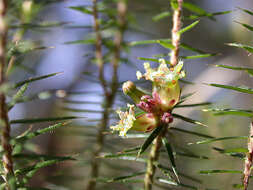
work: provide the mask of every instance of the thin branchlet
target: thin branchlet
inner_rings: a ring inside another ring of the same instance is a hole
[[[178,63],[179,54],[180,44],[180,35],[177,33],[180,31],[181,27],[181,20],[182,8],[183,0],[178,0],[177,2],[178,4],[176,9],[174,9],[173,18],[172,39],[172,44],[174,47],[171,53],[170,61],[173,66],[177,65]]]
[[[159,151],[162,144],[162,138],[166,135],[167,131],[167,125],[164,125],[163,128],[163,130],[159,136],[154,140],[154,144],[152,146],[151,150],[149,154],[149,159],[148,159],[146,172],[144,180],[144,189],[147,190],[151,190],[152,188],[153,180],[155,173],[156,169],[155,164],[157,161],[159,157]]]
[[[100,29],[100,24],[99,20],[97,4],[97,0],[93,0],[93,13],[94,23],[93,27],[96,35],[95,50],[95,55],[96,61],[98,65],[99,69],[99,79],[105,94],[107,95],[108,94],[107,89],[107,85],[104,76],[104,62],[102,50],[102,37]]]
[[[144,189],[147,190],[152,190],[153,179],[155,174],[155,168],[154,164],[159,158],[159,150],[161,146],[162,142],[161,143],[162,137],[166,136],[168,126],[166,125],[163,130],[155,140],[150,152],[145,176],[144,181]],[[177,8],[173,10],[173,19],[172,38],[172,43],[174,47],[171,53],[171,56],[170,61],[172,66],[176,66],[178,64],[179,56],[180,40],[180,36],[178,32],[181,28],[181,20],[182,8],[183,0],[177,0]]]
[[[10,143],[10,131],[11,133],[8,115],[8,111],[7,107],[5,94],[2,91],[0,94],[0,114],[2,134],[1,135],[1,144],[4,151],[2,158],[3,165],[4,169],[4,178],[6,182],[6,188],[7,190],[11,189],[10,185],[9,184],[9,179],[14,178],[13,162],[12,157],[12,147]],[[0,0],[0,85],[4,84],[6,80],[5,76],[6,56],[6,50],[8,34],[8,26],[6,21],[7,5],[7,0]]]
[[[244,171],[243,174],[244,174],[243,178],[243,182],[244,190],[247,190],[248,188],[249,181],[251,172],[251,168],[253,163],[253,138],[252,140],[253,132],[253,122],[251,122],[249,135],[248,144],[248,152],[246,156],[244,167]]]
[[[26,27],[22,28],[22,27],[16,31],[13,36],[12,43],[16,46],[18,46],[25,33],[27,29]],[[17,57],[16,55],[12,55],[9,60],[7,66],[6,72],[5,74],[7,77],[10,73],[16,61]],[[32,1],[26,1],[28,0],[24,1],[23,0],[22,8],[23,10],[25,5],[27,5],[29,6],[24,8],[26,8],[26,11],[31,11],[32,5]],[[27,21],[24,13],[24,9],[23,11],[22,9],[20,17],[21,24],[25,24]]]
[[[96,179],[99,175],[99,163],[97,159],[103,148],[104,144],[104,135],[103,133],[108,125],[109,122],[110,110],[113,106],[118,87],[118,77],[117,73],[120,59],[120,54],[122,47],[123,37],[126,26],[126,18],[127,8],[126,1],[122,0],[117,3],[118,18],[119,30],[115,33],[114,46],[115,46],[114,53],[112,60],[112,65],[113,69],[112,80],[109,91],[107,86],[108,86],[104,77],[104,63],[102,51],[102,37],[100,31],[97,9],[97,1],[93,0],[93,16],[95,21],[94,24],[94,29],[96,33],[96,58],[99,68],[99,74],[100,82],[103,88],[105,94],[103,115],[98,133],[96,139],[96,147],[92,157],[91,164],[91,175],[90,173],[91,178],[88,182],[86,189],[89,190],[94,190],[96,186]]]
[[[118,65],[120,61],[120,54],[122,47],[123,38],[124,32],[127,26],[126,21],[127,5],[125,0],[121,0],[117,2],[118,20],[118,24],[119,30],[116,32],[114,42],[115,47],[114,48],[114,56],[112,61],[113,71],[111,87],[111,91],[117,91],[118,85],[118,77],[117,73],[118,69]]]

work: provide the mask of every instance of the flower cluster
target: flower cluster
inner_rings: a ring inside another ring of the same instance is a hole
[[[117,111],[121,120],[120,120],[118,125],[110,127],[114,130],[120,131],[120,136],[126,136],[126,133],[129,129],[139,131],[148,132],[152,130],[156,127],[159,121],[166,123],[171,123],[173,120],[171,113],[171,111],[178,102],[180,98],[180,93],[181,91],[178,80],[185,77],[185,72],[181,71],[183,66],[183,62],[181,61],[174,67],[168,68],[165,59],[159,59],[160,64],[158,68],[151,68],[149,63],[144,63],[144,67],[147,72],[143,74],[138,70],[136,74],[138,79],[143,78],[152,82],[152,93],[153,94],[149,95],[137,87],[136,87],[134,83],[130,81],[125,82],[123,85],[123,91],[126,95],[130,96],[136,105],[145,112],[135,117],[135,110],[134,105],[128,105],[129,109],[127,112]]]

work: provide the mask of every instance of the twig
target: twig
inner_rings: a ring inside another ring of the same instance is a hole
[[[97,0],[93,0],[93,10],[94,24],[93,28],[94,28],[96,34],[96,38],[95,47],[96,48],[95,53],[96,60],[99,68],[99,79],[103,88],[104,92],[107,96],[108,92],[107,91],[107,86],[106,82],[104,78],[104,61],[102,51],[102,36],[100,30],[100,26],[98,14],[97,5]]]
[[[251,171],[251,167],[253,163],[253,138],[252,140],[253,132],[253,123],[252,121],[250,126],[250,130],[249,134],[250,132],[248,143],[248,149],[249,153],[248,151],[245,161],[243,181],[244,190],[247,190],[248,188],[249,180]]]
[[[162,142],[162,137],[164,137],[166,135],[167,131],[167,125],[165,126],[163,126],[163,130],[159,136],[154,140],[154,143],[152,147],[149,155],[149,159],[148,159],[146,172],[144,182],[144,189],[147,190],[152,190],[153,178],[155,174],[156,169],[155,164],[159,157],[159,152]]]
[[[159,158],[159,150],[161,145],[161,141],[162,137],[166,136],[167,130],[167,126],[165,127],[164,125],[164,128],[160,135],[155,139],[154,144],[151,149],[149,156],[149,160],[148,160],[146,173],[144,181],[144,189],[147,190],[152,190],[153,176],[154,178],[155,173],[155,169],[154,162],[156,162]],[[173,67],[174,66],[178,64],[179,51],[180,43],[180,36],[178,32],[181,28],[181,20],[182,8],[183,0],[177,0],[177,7],[178,8],[174,9],[173,15],[173,19],[172,38],[172,43],[174,47],[171,53],[171,57],[170,61]]]
[[[12,186],[8,183],[10,179],[15,179],[14,174],[12,156],[12,147],[10,143],[10,127],[8,115],[8,111],[6,102],[6,98],[4,92],[0,92],[0,115],[2,132],[1,137],[1,144],[3,148],[4,152],[2,158],[4,170],[4,176],[6,183],[6,188],[7,190],[12,189],[13,185]],[[6,79],[5,78],[6,55],[6,50],[8,34],[8,27],[6,21],[6,16],[8,0],[0,0],[0,41],[1,39],[0,46],[0,86],[4,84]]]
[[[178,4],[176,9],[174,9],[173,18],[172,38],[172,44],[174,47],[171,53],[171,56],[170,61],[173,66],[177,65],[178,63],[179,52],[180,44],[180,34],[179,36],[178,32],[181,28],[181,20],[182,8],[183,0],[177,0],[177,2]]]
[[[126,4],[124,0],[119,1],[117,5],[118,15],[119,30],[117,32],[115,36],[114,43],[115,44],[114,55],[112,59],[113,74],[112,78],[112,82],[110,88],[110,92],[108,92],[106,82],[104,78],[104,64],[102,50],[102,39],[99,24],[97,10],[97,1],[93,0],[93,16],[95,20],[94,28],[96,32],[96,57],[99,67],[99,73],[100,81],[103,87],[105,95],[105,103],[103,115],[100,127],[97,136],[96,143],[96,148],[93,154],[91,164],[91,177],[86,188],[88,190],[94,190],[96,185],[96,179],[99,174],[99,163],[97,158],[102,150],[104,145],[104,132],[109,122],[110,110],[114,102],[118,87],[118,79],[117,72],[120,59],[120,52],[122,47],[123,37],[124,32],[126,24],[126,20],[125,20],[127,8]]]
[[[24,15],[25,15],[25,12],[30,12],[32,7],[32,1],[24,1],[22,5],[22,12],[20,16],[21,17],[20,19],[22,24],[26,23],[27,21]],[[17,46],[23,37],[27,29],[25,28],[19,28],[21,29],[17,30],[13,36],[13,38],[12,43],[16,45]],[[12,68],[17,58],[16,55],[12,55],[9,60],[8,64],[7,65],[7,69],[5,75],[7,76],[9,75]]]

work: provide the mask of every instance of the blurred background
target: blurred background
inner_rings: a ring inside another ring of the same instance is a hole
[[[54,77],[30,84],[28,94],[40,94],[39,99],[30,102],[18,104],[10,113],[10,119],[72,115],[84,117],[72,122],[68,127],[60,129],[48,135],[37,138],[31,148],[41,153],[49,153],[53,155],[70,155],[76,157],[77,161],[62,163],[52,168],[40,171],[33,179],[31,185],[39,183],[46,187],[54,189],[84,189],[88,179],[91,155],[94,145],[97,128],[101,117],[102,108],[101,104],[103,96],[102,89],[97,78],[98,69],[93,60],[95,46],[87,44],[69,44],[68,42],[79,40],[85,40],[91,38],[93,19],[91,15],[81,13],[68,7],[75,6],[92,5],[92,1],[70,0],[72,1],[57,1],[44,7],[35,18],[35,22],[61,22],[65,24],[46,29],[30,30],[24,34],[24,39],[35,41],[42,46],[49,47],[42,51],[37,51],[27,54],[22,58],[26,67],[19,70],[14,70],[10,80],[17,81],[36,75],[43,75],[56,72],[63,72]],[[214,0],[192,1],[193,2],[210,13],[232,10],[230,14],[217,16],[215,21],[202,17],[199,24],[190,31],[183,35],[183,42],[209,53],[220,53],[214,57],[190,60],[185,60],[184,68],[187,73],[186,80],[195,84],[182,84],[182,95],[193,92],[195,94],[187,100],[186,104],[205,102],[213,102],[212,107],[246,109],[252,109],[252,97],[247,94],[243,94],[208,86],[204,83],[244,85],[251,86],[253,80],[243,71],[227,70],[215,67],[216,64],[251,67],[253,57],[246,52],[226,45],[233,42],[248,44],[253,44],[253,35],[235,21],[253,25],[252,18],[237,7],[253,10],[253,0],[232,0],[228,1]],[[214,147],[224,149],[242,147],[246,147],[246,140],[238,140],[219,142],[206,145],[187,145],[202,138],[171,130],[170,134],[173,145],[196,156],[190,157],[178,154],[176,160],[179,171],[192,177],[202,180],[202,184],[196,183],[186,179],[181,180],[187,184],[193,185],[202,189],[209,187],[209,189],[232,189],[232,185],[241,182],[241,174],[200,175],[199,170],[220,169],[242,170],[244,161],[220,153],[214,150]],[[124,37],[125,42],[153,39],[170,38],[171,16],[156,22],[151,18],[163,11],[169,10],[169,2],[162,0],[142,0],[134,1],[128,0],[128,11],[134,21],[130,25]],[[246,117],[226,116],[215,117],[208,113],[202,111],[204,107],[176,109],[176,113],[199,120],[206,124],[208,128],[201,127],[175,120],[173,127],[204,133],[215,137],[232,136],[244,136],[248,134],[250,119]],[[136,70],[143,71],[143,62],[139,57],[152,58],[154,54],[168,53],[168,50],[159,45],[152,44],[132,47],[124,56],[129,60],[129,64],[122,63],[118,72],[120,82],[128,80],[136,80]],[[144,170],[144,164],[121,160],[101,160],[101,177],[115,177],[125,175],[137,170]],[[141,144],[145,139],[123,139],[113,135],[106,135],[104,153],[115,153]],[[96,189],[140,189],[143,184],[99,183]],[[120,88],[114,107],[116,109],[125,105],[126,100],[123,96]],[[17,124],[12,126],[14,134],[19,134],[30,126]],[[110,79],[110,68],[107,63],[106,70],[106,79]],[[193,55],[186,51],[182,50],[181,56]],[[34,128],[43,128],[46,124],[33,125]],[[185,19],[184,23],[185,27],[193,21]],[[111,124],[115,123],[116,115],[112,115]],[[75,101],[91,102],[89,103],[74,103]],[[174,189],[174,187],[166,186],[165,189]],[[146,88],[150,88],[150,85],[141,85]],[[156,62],[151,64],[156,67]],[[26,68],[26,72],[21,71]]]

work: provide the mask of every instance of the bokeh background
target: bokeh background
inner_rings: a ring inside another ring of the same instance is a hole
[[[103,96],[101,87],[96,77],[98,70],[92,59],[95,49],[93,45],[75,44],[67,44],[66,42],[91,38],[93,17],[70,9],[69,6],[91,5],[91,1],[71,0],[56,2],[45,7],[40,11],[35,20],[39,22],[49,21],[54,22],[65,22],[61,26],[40,30],[33,30],[25,33],[25,39],[30,39],[39,43],[44,46],[52,48],[30,53],[24,57],[25,65],[30,68],[30,72],[14,71],[11,76],[11,80],[18,81],[36,75],[43,75],[55,72],[63,72],[57,76],[31,84],[28,94],[33,94],[41,92],[41,98],[35,101],[18,104],[10,113],[10,119],[71,115],[81,116],[82,118],[73,122],[70,126],[36,139],[32,148],[41,153],[49,153],[55,155],[70,155],[76,157],[77,161],[60,164],[52,168],[42,170],[32,179],[32,186],[39,183],[53,189],[84,189],[89,174],[90,166],[89,162],[94,145],[97,125],[101,116],[101,103]],[[244,109],[252,109],[252,97],[247,94],[243,94],[208,86],[204,83],[212,83],[242,85],[252,86],[253,79],[242,71],[235,71],[216,68],[215,64],[224,64],[236,66],[252,66],[253,57],[246,52],[226,45],[226,43],[235,42],[249,44],[253,43],[252,33],[251,33],[234,21],[253,24],[252,17],[239,10],[237,7],[253,10],[253,0],[231,0],[227,1],[215,0],[191,1],[209,12],[216,12],[232,10],[230,14],[217,16],[215,21],[202,17],[199,24],[193,29],[183,35],[183,42],[190,44],[194,47],[210,53],[220,53],[219,56],[193,60],[186,60],[184,66],[187,73],[187,80],[195,83],[183,85],[183,94],[194,92],[196,93],[185,103],[213,102],[212,107],[222,107]],[[171,138],[174,144],[197,155],[208,157],[208,159],[191,158],[178,155],[176,160],[179,171],[202,180],[202,184],[196,184],[186,180],[187,184],[193,184],[201,189],[205,187],[212,189],[232,189],[232,185],[241,181],[241,174],[200,175],[198,171],[209,169],[224,169],[243,170],[243,161],[237,158],[230,157],[213,150],[213,147],[228,148],[246,147],[246,140],[239,140],[219,142],[208,145],[188,145],[188,143],[199,141],[199,137],[184,134],[176,131],[171,131]],[[123,39],[128,42],[149,39],[170,38],[171,16],[157,22],[152,21],[152,17],[161,12],[169,9],[169,1],[159,0],[154,1],[148,0],[142,0],[134,1],[128,0],[128,11],[135,20],[129,27]],[[216,137],[248,135],[249,119],[245,117],[231,116],[225,116],[215,117],[208,113],[201,111],[203,107],[183,108],[175,111],[185,116],[200,120],[210,127],[206,128],[196,126],[176,120],[172,126],[203,133]],[[168,50],[158,45],[149,45],[132,47],[128,55],[123,55],[130,60],[131,65],[121,64],[119,71],[119,81],[135,80],[136,69],[143,71],[143,61],[137,58],[142,57],[151,57],[156,54],[168,53]],[[145,169],[143,163],[138,164],[130,161],[106,160],[101,159],[101,177],[112,177],[126,175],[133,171]],[[124,149],[140,145],[144,139],[121,139],[115,135],[108,135],[105,142],[106,148],[102,151],[115,153]],[[135,184],[127,185],[119,183],[113,183],[109,184],[99,183],[97,189],[140,189],[143,184]],[[66,99],[65,92],[76,92],[68,95],[67,100],[89,101],[93,104],[68,104],[62,96]],[[13,134],[19,134],[29,126],[26,125],[13,125]],[[114,109],[123,106],[125,101],[119,93]],[[87,110],[97,110],[93,113],[68,111],[65,107]],[[110,80],[110,68],[106,66],[106,77]],[[84,75],[85,71],[91,73],[94,77]],[[39,124],[32,127],[39,128],[47,126]],[[183,50],[180,55],[190,55]],[[185,20],[184,26],[193,21]],[[117,121],[112,119],[111,124]],[[168,185],[169,189],[175,189]]]

